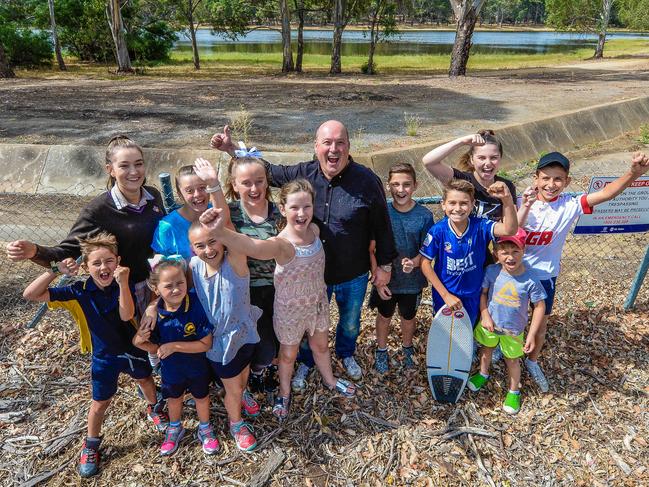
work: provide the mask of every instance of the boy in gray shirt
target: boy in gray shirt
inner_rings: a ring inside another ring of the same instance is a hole
[[[520,365],[519,358],[532,352],[536,346],[535,337],[544,317],[546,292],[532,270],[523,263],[526,232],[520,228],[515,236],[499,238],[495,248],[495,255],[498,263],[487,267],[482,286],[482,292],[480,305],[481,319],[474,332],[475,339],[482,347],[480,351],[480,372],[471,377],[467,385],[473,391],[478,391],[485,385],[488,379],[493,350],[499,344],[507,365],[509,380],[509,389],[502,408],[509,414],[516,414],[520,409]],[[528,319],[529,302],[533,304],[532,320],[529,334],[524,342],[524,332]]]
[[[388,187],[393,201],[387,205],[398,255],[393,261],[391,279],[387,286],[377,287],[373,286],[369,301],[370,308],[376,308],[378,312],[376,321],[377,349],[375,353],[375,369],[382,374],[388,373],[389,367],[387,345],[390,323],[397,306],[400,314],[404,362],[405,367],[410,368],[414,367],[413,355],[414,351],[412,341],[415,328],[415,317],[420,301],[421,291],[428,283],[420,268],[421,257],[419,249],[430,227],[434,224],[433,215],[429,210],[412,199],[413,194],[417,187],[416,174],[412,165],[407,163],[397,163],[390,168],[388,176]],[[373,275],[376,261],[372,259],[372,273]]]

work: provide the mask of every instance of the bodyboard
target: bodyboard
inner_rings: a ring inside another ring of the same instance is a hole
[[[428,382],[435,400],[446,403],[456,403],[461,396],[469,376],[472,361],[473,343],[473,329],[469,316],[464,307],[457,311],[452,311],[446,305],[438,311],[433,320],[429,331],[426,357]]]

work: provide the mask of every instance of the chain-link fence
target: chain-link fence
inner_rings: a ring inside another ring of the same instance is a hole
[[[22,289],[44,269],[28,261],[17,263],[8,260],[4,251],[4,247],[9,241],[23,239],[46,245],[55,245],[63,239],[76,219],[81,208],[95,195],[104,189],[92,186],[77,186],[69,188],[64,193],[42,191],[38,194],[17,193],[15,188],[0,186],[0,245],[4,246],[0,254],[0,308],[5,324],[10,321],[28,324],[37,311],[37,306],[26,302],[22,297]],[[637,234],[585,235],[570,235],[563,253],[560,289],[557,299],[557,307],[580,304],[592,307],[602,305],[602,295],[610,299],[610,304],[621,305],[628,293],[633,279],[649,242],[649,233]],[[437,192],[436,187],[422,185],[417,193],[418,198]],[[443,217],[439,203],[427,203],[437,220]],[[649,303],[649,286],[644,286],[638,298],[639,303]]]

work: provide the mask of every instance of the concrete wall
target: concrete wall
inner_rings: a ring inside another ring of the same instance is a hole
[[[636,130],[642,123],[649,123],[649,96],[625,101],[601,105],[532,122],[499,128],[496,132],[504,147],[503,168],[512,167],[522,161],[537,158],[540,153],[554,150],[565,151],[587,144],[612,138],[629,131]],[[20,144],[0,144],[0,192],[89,194],[99,192],[105,187],[104,148],[91,146],[51,146]],[[448,140],[439,140],[416,145],[406,148],[392,149],[354,156],[356,161],[369,166],[382,178],[386,177],[389,166],[398,161],[413,163],[418,170],[418,175],[427,188],[437,186],[432,177],[420,165],[423,154]],[[145,148],[148,176],[153,183],[160,172],[174,172],[177,167],[191,163],[199,155],[217,163],[218,152],[205,150]],[[311,159],[312,154],[300,153],[265,153],[265,157],[271,161],[289,164]],[[221,156],[218,160],[223,176],[227,159]],[[448,157],[448,162],[452,164],[461,151]]]

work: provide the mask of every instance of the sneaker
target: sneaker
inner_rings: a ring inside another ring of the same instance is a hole
[[[264,392],[268,394],[276,393],[279,383],[277,379],[277,370],[278,372],[277,366],[271,365],[266,369],[266,373],[264,379]]]
[[[520,394],[516,394],[509,391],[506,396],[505,400],[503,404],[503,410],[509,414],[516,414],[519,412],[520,408],[521,397]]]
[[[234,439],[239,450],[246,451],[251,451],[258,445],[252,431],[252,427],[248,424],[243,421],[242,421],[230,426],[230,430],[231,434]]]
[[[91,448],[87,446],[86,441],[84,441],[79,464],[79,473],[82,478],[87,478],[95,475],[99,472],[100,455],[98,450],[99,446],[95,448]]]
[[[167,429],[169,422],[169,418],[167,414],[163,409],[164,405],[164,402],[159,402],[154,405],[147,405],[147,415],[148,419],[152,421],[155,427],[158,432],[163,432]]]
[[[185,429],[181,426],[174,427],[170,426],[166,429],[165,438],[161,446],[160,451],[160,455],[164,456],[168,456],[173,454],[177,450],[180,443],[185,433]]]
[[[202,428],[199,426],[196,433],[196,437],[202,445],[202,449],[205,454],[211,455],[219,451],[220,445],[218,440],[211,425],[206,428]]]
[[[284,422],[287,418],[289,413],[290,403],[290,396],[282,397],[284,396],[276,396],[274,402],[272,413],[279,422]]]
[[[475,392],[479,391],[488,381],[488,377],[485,377],[479,373],[477,373],[470,377],[467,383],[468,388],[472,391]]]
[[[549,391],[549,384],[543,372],[537,362],[534,362],[526,358],[525,363],[526,367],[529,373],[532,378],[536,383],[541,391],[541,392],[545,393]]]
[[[495,349],[492,354],[492,363],[494,363],[498,362],[503,359],[503,354],[499,344]]]
[[[291,382],[291,386],[293,391],[297,393],[303,392],[306,388],[306,379],[310,371],[310,369],[306,364],[300,363],[294,376]]]
[[[405,347],[406,346],[402,347],[402,348],[404,356],[403,365],[406,368],[410,369],[415,368],[416,365],[413,358],[414,354],[414,348],[413,346]]]
[[[362,377],[362,369],[358,364],[353,356],[343,358],[343,363],[347,372],[350,378],[356,381],[360,380]]]
[[[253,393],[260,393],[264,391],[264,375],[263,371],[258,373],[251,372],[249,376],[248,385],[248,389]]]
[[[255,400],[252,395],[248,390],[244,390],[242,395],[242,399],[241,403],[243,410],[244,414],[251,417],[257,417],[260,413],[260,406]]]
[[[375,362],[374,366],[375,370],[381,374],[386,374],[389,370],[389,359],[387,350],[382,351],[377,349],[375,352]]]

